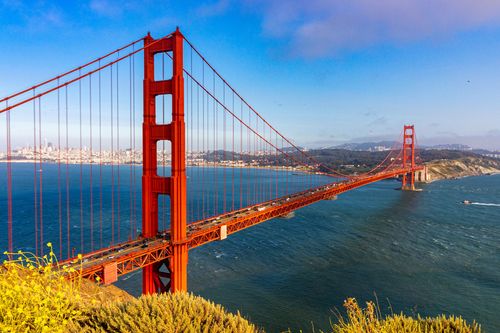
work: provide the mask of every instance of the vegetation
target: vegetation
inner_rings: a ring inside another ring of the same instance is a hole
[[[182,293],[148,296],[143,296],[137,299],[125,296],[115,290],[111,292],[105,288],[81,279],[69,280],[64,276],[70,273],[74,273],[75,269],[59,265],[53,252],[51,243],[48,243],[50,253],[40,258],[30,253],[17,252],[15,260],[12,253],[4,253],[12,259],[4,262],[0,269],[0,332],[179,332],[258,332],[257,328],[240,315],[227,313],[223,307],[193,295]]]
[[[4,253],[10,256],[12,260],[6,261],[0,268],[0,332],[129,332],[133,333],[164,332],[262,332],[255,325],[249,322],[240,315],[227,313],[223,307],[191,294],[183,293],[143,296],[136,299],[83,280],[68,280],[65,275],[74,272],[74,268],[60,266],[49,243],[49,254],[41,258],[36,257],[32,254],[19,252],[14,260],[13,254]],[[402,314],[383,316],[373,302],[368,302],[365,309],[360,308],[355,299],[350,298],[344,303],[347,313],[347,318],[339,317],[338,323],[332,325],[332,333],[481,333],[480,326],[474,322],[468,325],[461,317],[448,316],[439,316],[435,318],[409,317]]]
[[[91,300],[81,293],[81,281],[68,281],[63,275],[74,271],[73,268],[60,267],[52,250],[52,244],[48,243],[50,251],[48,255],[39,258],[30,253],[15,253],[16,258],[5,262],[0,271],[0,332],[62,332],[66,324],[72,320],[79,319],[82,315],[82,304]],[[12,257],[14,254],[4,253]]]
[[[84,319],[75,321],[69,325],[68,332],[140,332],[144,333],[155,332],[228,332],[249,333],[258,331],[256,327],[238,314],[227,313],[221,305],[217,305],[202,298],[184,293],[177,293],[148,296],[142,296],[129,302],[122,303],[118,302],[90,309]]]
[[[346,174],[362,173],[370,170],[380,163],[387,155],[389,151],[369,151],[353,150],[334,148],[329,148],[325,149],[316,149],[307,151],[307,154],[322,165],[317,171],[328,172],[331,168]],[[304,161],[304,157],[300,153],[293,149],[287,149],[287,155],[282,154],[274,155],[275,154],[256,156],[230,152],[221,150],[205,154],[204,159],[211,162],[221,162],[228,159],[240,160],[250,165],[255,165],[263,167],[268,166],[285,166],[300,167],[298,161]],[[470,151],[464,151],[444,149],[418,149],[417,153],[418,163],[425,163],[438,160],[457,160],[474,159],[475,163],[486,164],[500,168],[500,160],[493,158],[480,155]]]
[[[345,173],[364,172],[370,170],[383,160],[387,156],[388,151],[373,152],[367,151],[356,151],[341,149],[323,149],[319,150],[312,150],[308,152],[311,155],[325,166],[333,168]],[[477,158],[494,164],[500,167],[500,161],[473,153],[468,151],[446,150],[433,150],[419,149],[416,153],[418,157],[417,163],[424,163],[436,160],[453,160],[467,158]],[[326,169],[322,171],[328,171]]]
[[[423,318],[418,315],[416,319],[402,314],[394,314],[383,317],[378,307],[372,302],[367,302],[365,310],[361,308],[355,299],[349,298],[344,303],[347,313],[347,319],[339,316],[339,322],[332,326],[332,333],[400,333],[398,332],[410,333],[481,333],[480,325],[474,322],[470,324],[460,317],[442,315],[434,318]]]

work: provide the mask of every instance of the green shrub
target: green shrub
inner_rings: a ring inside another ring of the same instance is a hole
[[[158,332],[208,332],[212,333],[223,332],[258,332],[257,328],[238,314],[234,315],[226,312],[221,305],[217,305],[202,298],[185,293],[179,293],[171,294],[166,294],[142,296],[129,302],[117,302],[94,308],[89,311],[84,319],[70,323],[68,327],[68,332],[135,332],[139,333]]]

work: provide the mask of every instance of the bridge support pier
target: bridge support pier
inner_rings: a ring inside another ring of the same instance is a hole
[[[409,173],[411,174],[404,175],[403,178],[403,184],[401,190],[408,191],[416,191],[414,180],[411,178],[414,178],[414,173]],[[408,178],[410,178],[409,182],[408,179]]]
[[[142,234],[146,238],[152,238],[158,236],[158,195],[169,195],[171,215],[170,225],[172,246],[171,250],[172,256],[169,262],[157,262],[145,267],[143,271],[143,293],[148,294],[167,291],[187,291],[187,273],[188,251],[186,240],[186,177],[185,146],[184,95],[183,62],[183,37],[178,28],[174,33],[165,38],[155,40],[148,34],[144,40],[144,83],[143,94],[144,104],[143,143],[142,212],[143,210]],[[154,54],[172,51],[173,65],[173,74],[171,80],[154,81]],[[171,141],[172,164],[170,177],[160,177],[157,173],[157,143],[162,140],[167,140]],[[172,94],[172,122],[168,124],[156,124],[156,97],[166,94]],[[168,268],[168,274],[160,270],[164,265]],[[161,279],[162,277],[171,280],[165,284]]]

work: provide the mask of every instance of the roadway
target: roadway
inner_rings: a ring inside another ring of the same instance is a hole
[[[190,249],[197,247],[212,241],[221,240],[234,233],[276,217],[284,216],[296,210],[321,200],[329,199],[346,192],[381,180],[395,177],[407,173],[422,170],[424,167],[406,168],[407,169],[398,168],[360,178],[355,178],[348,181],[336,182],[317,187],[290,195],[285,196],[218,216],[209,218],[192,223],[187,226],[187,236],[185,241]],[[142,238],[118,244],[110,247],[84,254],[81,260],[74,258],[65,261],[60,264],[75,268],[76,272],[72,276],[80,275],[84,278],[96,280],[98,276],[102,282],[105,272],[111,272],[117,277],[135,271],[153,263],[162,261],[171,257],[171,248],[170,231],[162,231],[154,238],[146,239]]]

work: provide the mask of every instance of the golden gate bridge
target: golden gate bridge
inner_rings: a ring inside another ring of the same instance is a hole
[[[413,125],[404,126],[401,145],[392,148],[384,159],[370,171],[349,175],[323,164],[276,129],[232,87],[178,29],[165,37],[154,39],[148,35],[85,64],[0,100],[0,120],[5,123],[5,209],[2,218],[7,228],[5,243],[10,253],[17,249],[32,249],[36,255],[44,255],[44,242],[51,240],[64,265],[75,265],[76,252],[81,254],[76,275],[107,284],[115,282],[120,276],[142,269],[143,293],[187,290],[187,270],[189,250],[274,218],[285,216],[305,206],[384,179],[402,177],[402,189],[414,190],[415,172],[424,169],[416,163],[416,139]],[[26,148],[12,148],[21,142],[29,142]],[[29,201],[18,192],[28,193]],[[48,145],[47,136],[55,143]],[[18,206],[29,212],[22,214]]]

